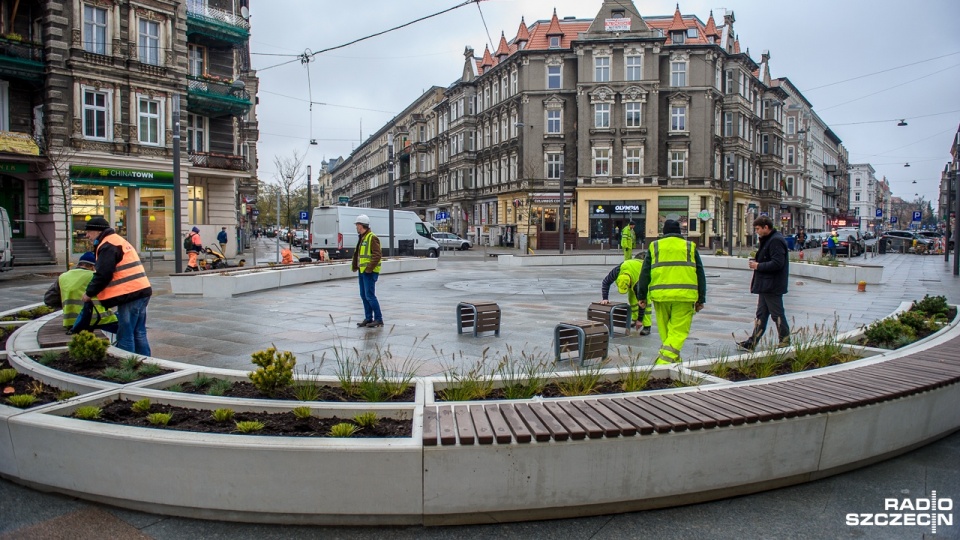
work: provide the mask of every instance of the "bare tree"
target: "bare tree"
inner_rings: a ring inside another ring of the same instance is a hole
[[[71,219],[72,183],[69,169],[71,164],[76,164],[77,151],[74,147],[51,143],[54,139],[50,133],[46,133],[41,140],[37,141],[46,160],[45,164],[39,165],[50,172],[50,199],[49,204],[55,208],[59,206],[62,210],[65,240],[64,245],[65,266],[68,271],[70,269],[73,239],[73,231],[71,231]]]
[[[274,176],[285,203],[281,211],[287,226],[293,225],[293,204],[299,185],[303,180],[305,155],[294,149],[290,157],[275,156],[273,162],[275,170]]]

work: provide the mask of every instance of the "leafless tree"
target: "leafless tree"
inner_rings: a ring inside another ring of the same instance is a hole
[[[305,155],[293,149],[291,156],[275,156],[273,161],[274,167],[274,178],[285,202],[281,211],[281,217],[285,219],[288,226],[293,225],[293,207],[298,189],[304,181],[304,167]]]
[[[50,199],[49,204],[54,208],[62,208],[65,239],[64,246],[64,257],[66,269],[70,269],[73,239],[73,231],[71,231],[71,217],[72,185],[69,168],[71,164],[76,165],[77,148],[53,143],[54,139],[50,133],[46,133],[41,140],[37,141],[41,149],[41,153],[47,160],[39,166],[50,172]]]

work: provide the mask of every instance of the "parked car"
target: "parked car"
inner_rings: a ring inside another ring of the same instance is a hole
[[[934,241],[938,240],[938,239],[942,241],[944,237],[944,233],[940,231],[930,230],[923,230],[918,232],[918,234],[923,237]],[[951,234],[949,242],[949,247],[952,251],[954,245],[954,241]]]
[[[859,230],[854,228],[840,228],[836,230],[840,241],[836,248],[837,255],[844,255],[852,257],[860,256],[865,250],[865,244]],[[821,244],[823,254],[828,254],[830,251],[828,247],[828,238],[831,233],[824,233],[824,238]]]
[[[294,237],[292,245],[296,247],[302,247],[307,245],[308,239],[308,234],[306,230],[295,230],[294,233]]]
[[[925,248],[929,249],[933,243],[932,239],[926,238],[919,234],[913,231],[898,230],[887,231],[877,240],[885,243],[887,252],[912,252],[914,240],[919,244],[923,244]]]
[[[821,232],[807,232],[807,238],[804,248],[809,249],[820,247],[823,242],[826,238],[827,233]]]
[[[453,233],[445,232],[436,232],[431,235],[443,249],[469,250],[472,247],[470,242]]]

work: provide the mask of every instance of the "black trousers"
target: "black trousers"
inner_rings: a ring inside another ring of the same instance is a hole
[[[783,294],[771,294],[759,293],[754,331],[749,341],[754,344],[759,342],[766,330],[768,318],[772,319],[777,328],[778,336],[781,341],[789,337],[790,331],[784,312],[783,299]]]

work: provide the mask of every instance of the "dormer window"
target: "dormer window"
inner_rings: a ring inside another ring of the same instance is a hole
[[[688,28],[687,31],[687,37],[692,39],[696,39],[698,35],[698,33],[697,28]]]
[[[621,10],[615,10],[613,11],[612,12],[612,18],[616,19],[620,18],[624,18],[625,14],[625,11]]]
[[[676,32],[671,32],[671,40],[673,44],[683,44],[685,41],[685,34],[681,30]]]
[[[560,36],[550,36],[549,39],[549,48],[553,49],[560,48]]]

